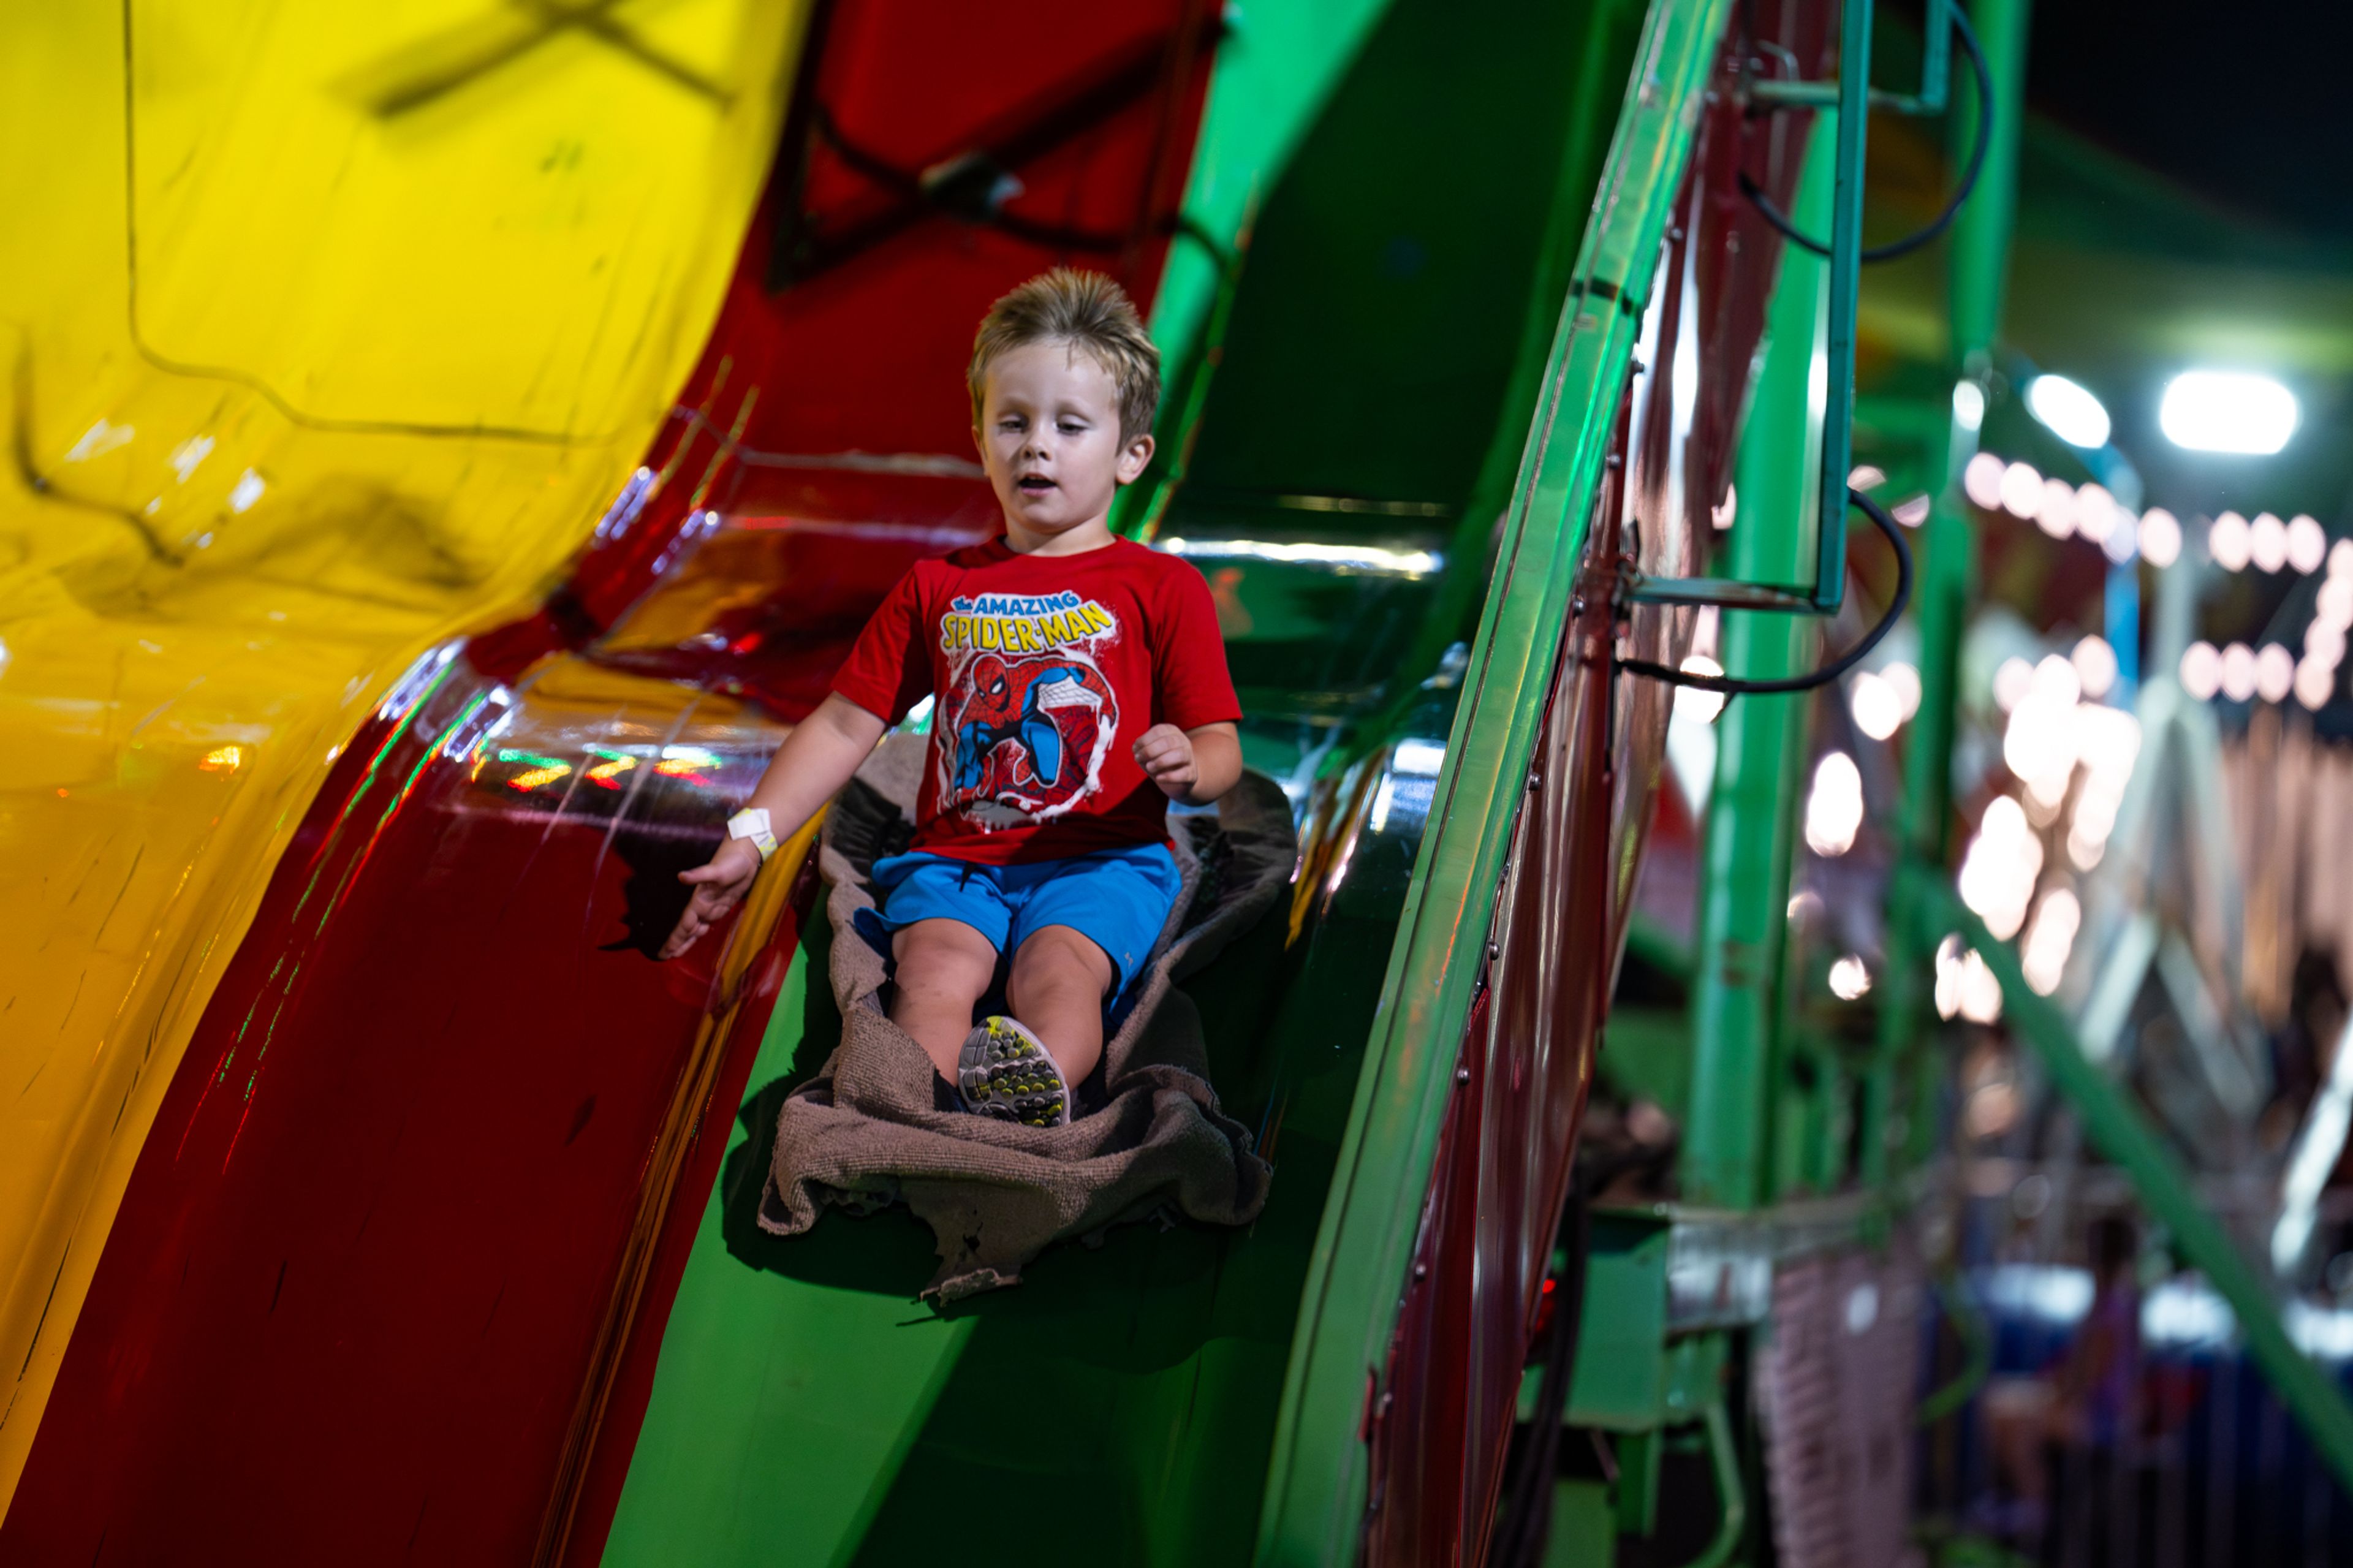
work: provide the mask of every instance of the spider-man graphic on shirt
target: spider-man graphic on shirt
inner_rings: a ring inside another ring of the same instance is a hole
[[[951,666],[934,752],[942,806],[986,829],[1043,820],[1063,814],[1099,787],[1101,765],[1119,728],[1118,699],[1092,656],[1092,644],[1116,632],[1090,632],[1050,647],[1021,653],[960,648]]]

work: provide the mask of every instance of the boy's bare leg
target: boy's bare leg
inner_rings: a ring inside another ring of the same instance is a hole
[[[997,951],[977,930],[956,920],[930,918],[902,928],[893,937],[896,994],[889,1016],[921,1045],[942,1078],[955,1085],[960,1047],[972,1028],[974,1005],[987,990],[997,963]]]
[[[1015,1016],[1036,1035],[1072,1089],[1092,1071],[1103,1053],[1103,1004],[1115,975],[1112,962],[1098,945],[1071,927],[1050,924],[1029,935],[1016,953],[1008,983],[1008,1001]]]

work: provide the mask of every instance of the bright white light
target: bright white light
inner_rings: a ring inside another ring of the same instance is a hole
[[[2004,713],[2013,710],[2031,690],[2033,683],[2034,667],[2022,658],[2014,656],[2004,659],[1995,671],[1991,690],[1997,706]]]
[[[2219,650],[2203,639],[2193,642],[2186,648],[2180,661],[2179,677],[2185,692],[2195,700],[2203,700],[2212,698],[2221,688],[2222,658]]]
[[[1861,773],[1852,756],[1835,750],[1824,755],[1816,769],[1807,805],[1805,833],[1808,845],[1817,854],[1828,858],[1844,855],[1852,846],[1864,814]]]
[[[2308,515],[2299,514],[2286,524],[2286,562],[2298,574],[2308,574],[2320,569],[2327,555],[2328,546],[2325,532],[2317,521]]]
[[[266,489],[266,481],[253,468],[245,469],[227,495],[227,503],[232,514],[241,514],[248,510],[260,499]]]
[[[180,482],[185,483],[195,469],[215,448],[215,439],[208,436],[191,437],[176,445],[167,458],[168,464],[174,469]]]
[[[2110,492],[2097,483],[2087,483],[2076,492],[2074,512],[2075,529],[2080,535],[2096,543],[2105,544],[2116,529],[2119,510]]]
[[[2296,398],[2284,385],[2268,376],[2247,373],[2199,370],[2178,374],[2165,388],[2159,413],[2160,428],[2176,445],[2193,450],[2268,456],[2282,449],[2297,427],[2300,416]]]
[[[1721,503],[1711,509],[1712,526],[1718,531],[1729,530],[1733,526],[1737,515],[1736,486],[1727,483],[1725,496]]]
[[[2348,645],[2347,629],[2330,619],[2323,616],[2316,616],[2306,627],[2305,637],[2306,657],[2321,662],[2332,670],[2342,661]]]
[[[1897,661],[1890,664],[1882,671],[1882,675],[1897,695],[1902,719],[1907,721],[1917,712],[1922,698],[1922,685],[1919,671],[1908,663]]]
[[[1898,504],[1890,509],[1892,517],[1900,524],[1908,528],[1917,528],[1926,521],[1932,510],[1930,498],[1924,492]]]
[[[1867,492],[1884,483],[1887,478],[1886,472],[1877,467],[1867,463],[1856,466],[1848,476],[1849,489]]]
[[[2245,519],[2234,511],[2226,510],[2215,519],[2209,528],[2208,551],[2216,564],[2230,572],[2241,572],[2250,563],[2252,551],[2252,531]]]
[[[1857,1000],[1871,990],[1871,978],[1866,965],[1860,955],[1849,954],[1837,959],[1829,970],[1829,984],[1834,994],[1843,1000]]]
[[[1392,753],[1391,767],[1398,774],[1435,778],[1441,770],[1445,754],[1444,742],[1409,737],[1399,741]]]
[[[2329,661],[2308,657],[2295,668],[2295,694],[2299,703],[2309,710],[2316,710],[2326,705],[2333,695],[2336,682],[2336,667]]]
[[[2140,552],[2152,566],[2161,569],[2169,566],[2178,559],[2182,538],[2179,523],[2174,515],[2161,508],[2153,508],[2142,516],[2138,525],[2138,538]]]
[[[2258,569],[2267,574],[2277,573],[2287,563],[2289,554],[2286,526],[2276,515],[2266,511],[2258,514],[2249,527],[2249,559]]]
[[[2104,697],[2112,687],[2118,672],[2118,661],[2113,649],[2104,638],[2093,634],[2080,640],[2070,656],[2084,696],[2094,699]]]
[[[2057,991],[2071,948],[2081,923],[2081,906],[2073,891],[2061,887],[2044,897],[2037,909],[2021,947],[2021,964],[2030,988],[2043,996]]]
[[[2316,596],[2316,612],[2318,616],[2342,628],[2353,628],[2353,574],[2330,576],[2322,585]]]
[[[2087,871],[2098,864],[2112,832],[2141,745],[2138,721],[2126,709],[2090,704],[2077,712],[2078,749],[2084,772],[2084,784],[2076,798],[2066,842],[2068,857],[2078,869]]]
[[[1986,400],[1983,389],[1972,380],[1956,383],[1952,399],[1953,413],[1956,422],[1964,429],[1975,431],[1980,428],[1986,407]]]
[[[2043,861],[2043,848],[2021,804],[2006,795],[1990,801],[1980,821],[1978,832],[1967,849],[1956,885],[1963,902],[1983,920],[1993,935],[2004,941],[2016,934],[2025,918]]]
[[[2120,526],[2116,526],[2102,545],[2103,553],[2114,564],[2122,565],[2132,560],[2137,552],[2137,541],[2130,513],[2118,509],[2114,515]]]
[[[1725,695],[1688,687],[1678,687],[1673,700],[1673,712],[1678,719],[1686,717],[1703,724],[1710,722],[1721,712],[1726,702]],[[1685,657],[1679,668],[1684,672],[1718,678],[1724,674],[1723,667],[1715,659],[1704,654],[1694,653]]]
[[[2256,659],[2253,650],[2243,643],[2232,642],[2222,650],[2221,685],[2222,694],[2232,701],[2243,702],[2252,699],[2256,688]]]
[[[2063,441],[2081,448],[2098,448],[2107,444],[2111,430],[2110,416],[2099,399],[2087,389],[2063,375],[2044,374],[2037,376],[2027,384],[2025,399],[2030,413]]]
[[[1864,670],[1852,678],[1849,696],[1851,710],[1857,727],[1872,740],[1884,742],[1894,734],[1905,718],[1902,700],[1893,684],[1882,674]]]
[[[1958,1011],[1968,1021],[1989,1026],[1998,1021],[2001,1015],[2002,1001],[1999,981],[1979,953],[1972,948],[1964,957],[1960,980]]]
[[[1948,934],[1940,943],[1936,954],[1935,1005],[1940,1018],[1949,1019],[1956,1016],[1959,1009],[1964,963],[1961,938],[1957,934]]]
[[[2042,476],[2032,466],[2022,461],[2008,464],[2001,478],[2000,491],[2000,505],[2020,519],[2031,519],[2041,510],[2044,492]]]
[[[1166,552],[1194,559],[1250,559],[1280,563],[1329,567],[1338,571],[1419,578],[1436,573],[1443,563],[1443,554],[1429,551],[1400,551],[1374,546],[1241,540],[1192,540],[1177,537],[1157,540],[1155,547]]]
[[[2285,700],[2293,688],[2295,677],[2295,659],[2289,649],[2279,643],[2267,643],[2258,653],[2255,659],[2257,693],[2267,702],[2278,703]]]
[[[2064,800],[2076,764],[2081,731],[2077,721],[2081,681],[2071,661],[2055,655],[2046,657],[2033,670],[2029,692],[2010,712],[2002,747],[2005,763],[2028,787],[2032,799],[2046,814],[2054,813]]]
[[[2074,489],[2063,479],[2053,478],[2044,480],[2041,499],[2034,510],[2034,521],[2042,531],[2055,539],[2065,539],[2074,531],[2076,517],[2076,498]]]
[[[2000,509],[2006,467],[2002,459],[1993,454],[1981,451],[1974,455],[1964,468],[1963,489],[1972,503],[1988,511]]]
[[[2339,540],[2329,547],[2327,563],[2327,571],[2331,579],[2353,576],[2353,540]]]

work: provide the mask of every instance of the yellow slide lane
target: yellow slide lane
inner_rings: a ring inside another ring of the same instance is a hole
[[[388,684],[427,646],[532,601],[590,527],[649,442],[706,340],[778,132],[806,0],[61,0],[0,9],[0,394],[10,452],[0,477],[0,1508],[14,1489],[114,1212],[181,1051],[331,757]]]

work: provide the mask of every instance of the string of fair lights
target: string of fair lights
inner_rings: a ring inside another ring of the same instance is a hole
[[[1993,673],[1991,698],[2002,721],[2001,761],[2013,781],[1988,802],[1964,850],[1956,890],[1998,940],[2017,940],[2029,986],[2045,996],[2058,991],[2084,918],[2078,881],[2100,866],[2142,747],[2141,725],[2122,686],[2116,648],[2096,633],[2081,637],[2068,652],[2005,659]],[[2203,536],[2204,558],[2221,573],[2319,577],[2300,655],[2280,641],[2190,642],[2175,670],[2182,691],[2199,701],[2296,703],[2316,712],[2333,699],[2353,627],[2353,540],[2331,541],[2316,518],[2230,511],[2185,521],[2160,505],[2138,510],[2099,482],[2074,485],[2023,461],[1980,450],[1963,468],[1962,491],[1981,510],[2031,523],[2056,542],[2077,539],[2099,549],[2112,567],[2173,568],[2189,540]],[[2299,422],[2295,398],[2270,378],[2234,372],[2187,371],[2168,385],[2158,424],[2174,445],[2193,450],[2264,457],[2282,449]],[[1808,794],[1803,833],[1810,850],[1827,860],[1849,853],[1866,817],[1862,773],[1853,756],[1834,748],[1817,762]],[[2064,377],[2043,374],[2026,383],[2028,411],[2068,444],[2099,455],[2094,468],[2137,489],[2137,479],[2109,446],[2110,419],[2095,395]],[[1920,703],[1920,677],[1912,664],[1896,659],[1850,679],[1846,697],[1856,729],[1873,742],[1889,742]],[[2001,1016],[2000,985],[1981,955],[1953,935],[1937,951],[1935,997],[1939,1015],[1990,1025]],[[1831,991],[1848,1000],[1869,992],[1872,973],[1862,953],[1845,953],[1830,967]],[[1956,413],[1973,428],[1985,412],[1981,392],[1966,383],[1956,393]],[[1896,510],[1907,525],[1926,520],[1926,497]],[[1865,469],[1858,485],[1884,477]]]

